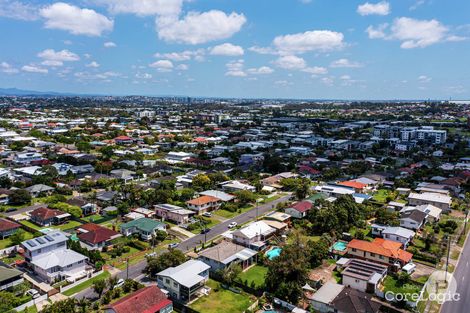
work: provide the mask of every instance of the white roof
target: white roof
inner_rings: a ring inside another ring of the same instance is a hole
[[[200,195],[211,196],[219,199],[223,201],[230,201],[234,199],[236,197],[232,195],[224,192],[223,191],[213,190],[208,190],[200,193]]]
[[[313,295],[312,300],[318,302],[328,304],[332,302],[341,292],[345,287],[344,285],[338,284],[330,281],[325,284]]]
[[[205,278],[199,274],[211,268],[210,266],[201,261],[197,260],[190,260],[176,267],[171,267],[164,270],[156,275],[163,276],[167,276],[171,278],[180,284],[184,286],[189,288],[202,281]]]
[[[237,231],[237,232],[241,233],[246,237],[252,239],[250,238],[255,238],[256,236],[264,234],[268,234],[276,230],[270,226],[266,223],[262,221],[257,221],[259,222],[254,222],[243,228]]]
[[[451,204],[451,197],[449,196],[437,193],[426,192],[424,193],[412,193],[409,195],[409,199],[413,199],[425,201],[436,202],[440,203]]]
[[[88,259],[87,257],[83,255],[72,250],[66,249],[62,249],[64,250],[60,250],[47,253],[40,257],[33,260],[31,263],[38,267],[44,269],[48,269],[57,266],[64,268],[68,265],[74,264],[80,261]]]

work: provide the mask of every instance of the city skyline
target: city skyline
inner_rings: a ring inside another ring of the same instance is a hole
[[[6,30],[0,36],[4,44],[0,53],[0,87],[85,94],[142,95],[177,95],[218,97],[266,98],[347,99],[470,99],[468,68],[470,64],[465,52],[469,51],[470,23],[465,13],[470,9],[470,4],[462,0],[454,1],[452,7],[442,1],[350,1],[294,0],[277,3],[270,1],[164,1],[107,1],[93,0],[64,2],[0,0],[0,28]]]

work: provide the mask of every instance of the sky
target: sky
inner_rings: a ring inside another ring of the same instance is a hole
[[[0,0],[0,88],[9,88],[89,94],[136,95],[171,95],[212,97],[333,99],[470,99],[470,0],[387,0],[381,1],[321,0],[84,0],[61,2],[42,0]]]

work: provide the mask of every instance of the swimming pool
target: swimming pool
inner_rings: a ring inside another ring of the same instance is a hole
[[[333,246],[333,250],[340,251],[342,252],[346,250],[347,248],[347,243],[343,241],[337,241]]]
[[[275,258],[279,256],[282,251],[282,248],[278,247],[273,247],[273,248],[266,252],[266,256],[267,256],[269,260],[273,260]]]

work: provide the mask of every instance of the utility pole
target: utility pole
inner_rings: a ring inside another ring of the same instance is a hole
[[[129,279],[129,258],[127,258],[126,261],[126,279]]]
[[[447,255],[446,262],[445,279],[445,283],[447,284],[448,265],[449,263],[450,247],[451,236],[449,234],[447,238],[448,239],[447,248]]]
[[[464,231],[463,235],[466,236],[467,220],[468,215],[468,211],[466,208],[465,213],[464,227]]]

